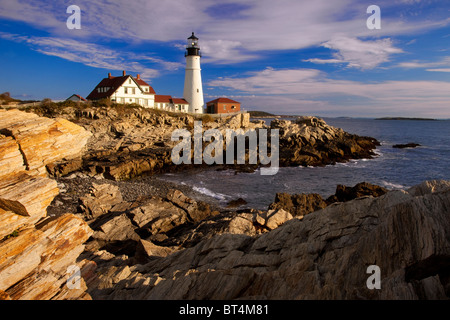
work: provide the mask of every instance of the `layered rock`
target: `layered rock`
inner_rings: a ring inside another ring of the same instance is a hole
[[[351,187],[341,185],[337,185],[335,194],[325,199],[319,194],[297,194],[277,193],[274,201],[269,205],[269,209],[283,209],[289,212],[296,217],[301,217],[312,212],[322,209],[335,202],[344,202],[367,196],[378,197],[384,195],[388,190],[382,187],[365,182],[363,182]]]
[[[380,144],[376,139],[368,137],[363,137],[348,133],[339,128],[335,128],[329,125],[322,119],[314,117],[300,117],[294,122],[287,120],[274,119],[271,123],[271,128],[280,130],[280,166],[320,166],[348,161],[350,159],[371,158],[375,155],[372,151]]]
[[[81,264],[76,264],[76,259],[84,249],[83,243],[88,239],[92,232],[83,219],[68,214],[55,218],[46,217],[46,211],[48,206],[59,192],[56,181],[47,177],[45,166],[65,158],[69,159],[81,155],[90,133],[84,129],[64,119],[50,119],[16,110],[0,110],[0,238],[0,289],[3,293],[2,299],[59,299],[90,298],[85,292],[86,287],[82,279],[72,290],[66,286],[68,267],[80,268]]]
[[[54,176],[62,176],[77,170],[81,170],[90,175],[115,180],[126,180],[145,174],[188,169],[194,165],[174,165],[171,158],[171,151],[177,142],[171,141],[171,135],[174,130],[183,128],[193,132],[194,121],[202,121],[202,130],[217,129],[224,135],[227,129],[248,131],[253,130],[268,129],[264,122],[252,122],[248,113],[217,119],[195,117],[188,115],[160,112],[150,109],[118,106],[114,107],[89,107],[78,110],[68,107],[55,110],[58,116],[75,121],[94,134],[88,145],[89,152],[81,159],[75,159],[48,165],[48,169]],[[271,129],[280,129],[280,166],[321,166],[361,158],[370,158],[374,156],[373,150],[379,144],[376,139],[354,135],[328,125],[321,119],[314,117],[300,117],[294,121],[276,119],[271,122]],[[231,165],[235,170],[254,171],[258,165]],[[248,163],[248,152],[245,159]],[[208,144],[203,143],[203,149]]]
[[[342,203],[336,203],[307,215],[302,219],[290,219],[271,231],[263,233],[256,237],[244,234],[223,234],[199,241],[196,245],[149,261],[146,265],[126,266],[127,270],[117,267],[120,258],[109,258],[107,267],[102,271],[121,276],[113,282],[100,278],[89,290],[94,298],[111,299],[325,299],[447,299],[450,295],[449,258],[450,210],[450,190],[448,182],[434,182],[405,191],[391,191],[379,197],[364,197]],[[381,290],[367,288],[367,281],[370,275],[367,271],[370,265],[377,265],[381,271]]]

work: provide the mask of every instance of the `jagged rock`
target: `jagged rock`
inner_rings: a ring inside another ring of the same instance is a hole
[[[113,185],[109,184],[99,184],[93,183],[89,194],[79,199],[81,211],[84,212],[89,219],[96,218],[108,212],[116,205],[123,202],[122,196],[118,186]]]
[[[24,172],[14,175],[0,178],[0,213],[1,217],[0,230],[0,239],[17,229],[32,225],[42,218],[46,216],[46,208],[52,201],[59,192],[56,181],[46,178],[38,176],[31,176]]]
[[[45,175],[45,165],[65,158],[69,159],[75,157],[80,156],[91,134],[83,128],[71,122],[64,119],[52,119],[46,118],[16,110],[0,110],[0,132],[4,135],[13,137],[16,142],[19,146],[27,169],[31,171],[35,170],[41,175]]]
[[[141,239],[138,243],[136,250],[135,259],[138,261],[147,262],[147,259],[153,257],[165,257],[175,251],[174,249],[168,247],[164,247],[156,245],[149,241]]]
[[[184,195],[180,190],[172,189],[167,193],[166,198],[169,201],[186,211],[191,221],[195,222],[200,221],[211,215],[211,210],[208,204],[201,201],[196,201]]]
[[[153,234],[164,233],[179,225],[186,223],[188,221],[188,217],[186,211],[159,197],[154,196],[149,199],[139,206],[131,210],[130,213],[133,222],[139,227],[148,229]]]
[[[22,171],[26,170],[23,157],[21,153],[18,145],[16,141],[11,137],[5,136],[0,134],[0,176],[4,177],[4,176],[16,174]]]
[[[105,241],[115,241],[132,240],[137,241],[141,238],[135,232],[136,227],[133,225],[128,217],[125,213],[120,214],[112,213],[103,216],[90,225],[95,231],[92,238]]]
[[[348,201],[365,196],[369,196],[378,197],[384,195],[388,190],[382,187],[368,183],[363,182],[351,187],[340,185],[337,186],[335,194],[324,200],[321,195],[313,193],[314,194],[296,194],[292,195],[285,193],[277,193],[274,202],[269,205],[269,209],[283,209],[289,212],[295,217],[302,217],[312,212],[322,209],[335,202],[343,202]]]
[[[274,202],[269,205],[269,209],[283,209],[289,212],[295,217],[301,217],[307,214],[326,207],[327,204],[320,194],[298,194],[292,195],[285,193],[277,193]]]
[[[75,260],[84,249],[84,243],[93,232],[83,220],[71,214],[67,214],[56,218],[47,218],[38,223],[35,227],[31,227],[20,231],[18,236],[9,238],[0,243],[0,250],[2,254],[0,261],[0,289],[6,292],[13,300],[20,299],[50,299],[58,293],[67,279],[66,275],[67,267],[75,264]]]
[[[380,144],[376,139],[368,137],[362,137],[348,133],[339,128],[335,128],[327,124],[324,120],[314,117],[300,117],[294,123],[288,120],[274,119],[271,123],[271,129],[279,129],[280,137],[280,166],[320,166],[348,161],[350,159],[371,158],[375,155],[372,150]]]
[[[338,185],[336,189],[335,195],[332,196],[327,199],[327,203],[338,202],[343,202],[348,201],[365,196],[369,196],[378,197],[385,194],[388,190],[385,188],[379,186],[364,182],[359,183],[353,187],[349,187],[342,185]]]
[[[267,212],[267,216],[266,220],[265,225],[269,230],[271,230],[275,229],[287,221],[293,219],[293,216],[288,212],[282,209],[277,209],[279,210],[270,210]]]
[[[238,199],[229,201],[227,204],[227,208],[232,208],[241,206],[247,204],[247,201],[243,200],[245,199],[239,198]]]
[[[393,145],[393,148],[397,148],[401,149],[408,148],[415,148],[422,145],[415,143],[408,143],[406,144],[397,144]]]
[[[91,133],[78,126],[63,119],[53,120],[17,110],[0,110],[0,155],[4,156],[0,160],[1,167],[0,172],[0,210],[2,217],[2,223],[0,227],[0,239],[17,229],[32,225],[46,215],[46,209],[53,199],[59,192],[56,182],[46,177],[45,165],[49,163],[80,154]]]
[[[321,210],[306,215],[302,220],[290,219],[277,228],[256,237],[240,234],[224,234],[205,239],[193,246],[133,269],[129,276],[121,281],[121,285],[102,292],[93,287],[88,289],[94,298],[147,299],[306,299],[447,299],[450,295],[450,278],[448,274],[450,263],[450,189],[447,183],[433,182],[433,189],[426,186],[411,189],[412,194],[401,190],[391,191],[379,197],[364,197],[342,203],[335,203]],[[375,264],[381,269],[381,290],[367,288],[367,267]],[[151,279],[144,285],[136,285],[143,279]],[[414,195],[419,189],[422,195]]]

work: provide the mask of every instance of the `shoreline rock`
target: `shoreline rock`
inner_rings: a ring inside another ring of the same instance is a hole
[[[450,295],[449,259],[450,253],[450,181],[428,181],[407,190],[390,191],[367,183],[361,183],[353,187],[337,186],[335,195],[325,199],[316,194],[278,194],[267,210],[216,208],[169,184],[148,184],[144,178],[131,181],[110,181],[104,167],[93,165],[101,158],[116,157],[119,165],[126,160],[125,154],[134,155],[156,144],[157,148],[168,148],[161,135],[150,142],[127,140],[124,136],[143,133],[132,124],[124,122],[109,123],[118,110],[90,110],[81,116],[102,123],[92,131],[94,137],[87,142],[88,132],[75,124],[53,121],[15,111],[11,114],[16,124],[4,112],[0,113],[0,154],[4,155],[1,159],[0,207],[1,221],[0,299],[300,299],[447,299]],[[286,161],[296,163],[310,157],[328,161],[354,155],[366,156],[375,143],[371,138],[357,137],[326,125],[320,118],[304,117],[293,122],[275,122],[274,127],[283,129],[280,142],[294,145],[293,154],[284,153]],[[145,113],[128,110],[131,118],[148,121],[150,129],[142,129],[147,133],[156,128],[190,124],[189,119],[171,119],[165,116],[158,118]],[[369,290],[366,285],[368,265],[377,265],[382,269],[381,290]],[[80,271],[81,278],[77,289],[68,288],[68,269]],[[134,164],[117,171],[118,177],[132,175],[142,169]],[[32,154],[29,148],[21,149],[21,144],[30,146],[33,139],[38,139],[40,147]],[[229,125],[242,126],[245,118],[231,118]],[[10,125],[33,130],[21,130],[19,140]],[[71,139],[79,139],[75,152],[68,148]],[[88,167],[91,176],[86,176],[86,158],[93,162]],[[66,177],[59,176],[74,169],[78,171]],[[51,143],[59,146],[58,153],[50,148]],[[83,141],[90,146],[85,157]],[[55,180],[48,178],[45,170],[55,175]],[[314,156],[309,150],[314,147],[317,151]]]
[[[256,299],[447,299],[450,295],[450,280],[448,276],[450,217],[450,183],[437,181],[413,188],[409,192],[400,190],[390,191],[379,197],[362,197],[342,203],[336,203],[307,215],[302,219],[289,217],[283,224],[274,223],[272,230],[255,235],[248,234],[246,229],[235,229],[238,233],[225,232],[201,239],[192,246],[149,260],[143,265],[127,266],[127,273],[117,282],[109,282],[104,277],[96,286],[90,286],[89,293],[96,299]],[[369,265],[377,265],[382,269],[381,290],[370,290],[366,285],[368,275],[366,271]],[[123,258],[110,258],[101,268],[101,274],[118,273],[117,265]],[[243,213],[230,219],[250,220]],[[145,286],[135,284],[145,279]],[[287,214],[281,209],[279,217]]]
[[[64,119],[53,120],[14,110],[0,110],[0,151],[2,168],[0,172],[0,250],[0,289],[3,299],[90,299],[84,280],[80,279],[73,291],[67,287],[67,271],[69,267],[81,269],[82,264],[75,261],[84,250],[84,243],[93,233],[84,220],[70,213],[66,213],[56,217],[47,217],[47,208],[60,191],[57,186],[57,182],[47,177],[45,165],[65,158],[69,159],[82,153],[90,133],[82,128]]]
[[[401,149],[408,148],[415,148],[421,146],[420,144],[414,143],[408,143],[406,144],[399,144],[393,145],[393,148],[397,148]]]

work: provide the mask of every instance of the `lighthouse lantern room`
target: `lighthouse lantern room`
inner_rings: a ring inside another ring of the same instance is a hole
[[[200,48],[198,42],[199,39],[194,35],[194,31],[192,34],[187,40],[187,44],[185,56],[186,60],[185,79],[183,96],[186,101],[189,102],[189,112],[194,113],[203,113],[204,103],[202,85],[201,75],[200,60]]]

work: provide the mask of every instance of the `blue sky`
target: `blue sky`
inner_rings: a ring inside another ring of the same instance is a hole
[[[75,92],[85,97],[108,72],[120,76],[123,69],[134,76],[138,73],[153,86],[157,94],[169,94],[175,97],[182,97],[184,77],[184,46],[192,31],[199,37],[202,56],[202,76],[206,102],[220,96],[239,100],[245,110],[261,110],[282,114],[371,117],[386,116],[410,116],[450,118],[450,0],[375,0],[367,1],[345,0],[249,0],[245,1],[187,0],[94,1],[74,0],[66,1],[0,0],[0,92],[9,91],[13,97],[21,99],[65,99]],[[66,10],[70,4],[81,7],[81,29],[67,29],[66,22],[69,16]],[[372,15],[366,12],[371,4],[381,8],[381,29],[370,30],[365,22]]]

